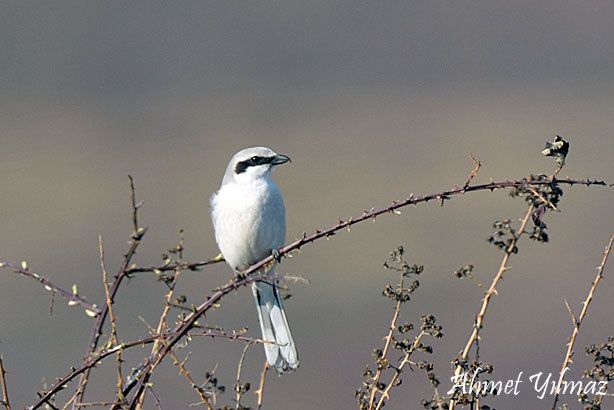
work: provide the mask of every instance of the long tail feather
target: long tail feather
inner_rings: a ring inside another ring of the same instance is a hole
[[[292,337],[285,313],[280,295],[276,287],[264,282],[257,282],[252,284],[252,290],[256,302],[263,340],[273,342],[264,344],[265,351],[267,362],[279,372],[296,369],[299,364],[298,354]]]

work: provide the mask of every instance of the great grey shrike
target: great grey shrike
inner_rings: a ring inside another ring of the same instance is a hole
[[[229,162],[220,188],[211,198],[212,218],[216,241],[227,263],[236,271],[244,269],[277,251],[285,243],[285,209],[281,192],[272,178],[272,172],[275,167],[291,160],[288,156],[276,154],[273,150],[263,147],[245,148],[235,154]],[[298,356],[285,314],[282,301],[277,287],[265,282],[260,281],[252,283],[252,289],[257,308],[263,340],[270,342],[264,344],[267,362],[280,373],[298,368],[299,363]],[[274,272],[272,267],[268,273],[274,282]]]

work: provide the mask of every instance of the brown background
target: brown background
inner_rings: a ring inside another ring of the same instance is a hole
[[[276,178],[284,194],[288,212],[288,240],[395,199],[462,185],[471,166],[469,151],[484,162],[477,181],[551,172],[554,163],[540,154],[546,139],[558,132],[571,141],[571,153],[562,175],[613,179],[614,5],[605,1],[569,2],[324,2],[68,2],[7,1],[1,4],[0,45],[0,256],[12,261],[28,260],[32,269],[46,274],[67,287],[78,282],[80,293],[100,304],[103,291],[97,256],[97,236],[104,235],[110,269],[117,267],[131,228],[127,174],[135,176],[139,198],[144,200],[142,220],[150,229],[136,259],[141,264],[157,263],[161,251],[175,243],[178,228],[186,228],[187,258],[195,260],[216,255],[207,199],[219,185],[227,161],[234,152],[246,146],[266,145],[293,157],[293,163],[278,170]],[[442,208],[434,204],[404,210],[403,216],[386,216],[305,248],[301,254],[283,263],[282,271],[307,277],[312,285],[296,285],[287,310],[303,363],[295,374],[268,380],[265,403],[271,409],[353,408],[362,370],[385,332],[392,305],[380,295],[384,284],[395,279],[380,268],[388,250],[404,243],[411,261],[426,265],[421,287],[403,315],[410,321],[433,312],[444,327],[445,339],[434,343],[436,371],[447,391],[450,359],[462,348],[469,334],[481,294],[475,283],[453,279],[452,271],[472,262],[478,282],[488,283],[502,255],[485,241],[494,219],[521,217],[525,205],[497,192],[459,196]],[[481,345],[484,359],[494,361],[497,380],[559,369],[571,325],[563,300],[579,309],[612,228],[612,191],[601,188],[566,187],[561,212],[547,215],[552,240],[546,245],[524,242],[489,311]],[[48,316],[48,296],[41,286],[4,271],[0,277],[0,351],[4,354],[15,407],[33,403],[35,390],[77,364],[86,347],[92,320],[57,298],[54,315]],[[137,277],[121,289],[117,306],[122,340],[140,337],[147,331],[137,315],[151,322],[159,315],[164,287],[150,277]],[[614,281],[607,274],[579,338],[573,379],[587,367],[582,347],[612,335]],[[225,341],[195,340],[190,365],[197,379],[218,364],[220,381],[231,388],[242,345]],[[258,336],[250,292],[243,290],[227,299],[223,308],[210,316],[210,322],[231,329],[246,325]],[[165,408],[184,408],[198,399],[168,362],[153,380]],[[181,290],[195,303],[231,274],[220,265],[183,276]],[[391,409],[415,409],[430,390],[420,373],[409,373],[389,404]],[[525,382],[521,395],[490,402],[498,408],[549,408]],[[112,399],[113,367],[103,367],[95,373],[88,398]],[[263,356],[259,347],[248,355],[245,379],[254,382]],[[132,352],[126,357],[138,363],[144,353]]]

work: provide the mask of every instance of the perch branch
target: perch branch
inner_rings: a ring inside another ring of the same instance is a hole
[[[450,199],[450,197],[476,191],[491,191],[502,189],[538,186],[548,185],[554,183],[573,186],[574,185],[595,186],[614,187],[614,185],[603,180],[592,179],[577,179],[567,178],[563,179],[549,178],[542,180],[527,178],[517,180],[493,181],[488,183],[463,186],[449,190],[417,197],[412,194],[407,199],[394,201],[388,206],[381,208],[372,208],[368,211],[364,211],[361,215],[340,221],[336,224],[324,230],[318,230],[308,237],[305,232],[302,238],[298,239],[279,250],[281,256],[285,256],[292,251],[299,249],[304,245],[325,237],[329,237],[342,229],[346,229],[355,224],[372,219],[386,213],[393,213],[400,208],[410,205],[416,205],[434,200],[443,201]],[[143,267],[135,267],[128,269],[127,273],[160,272],[175,270],[196,270],[201,267],[225,260],[220,256],[205,261]],[[271,262],[274,258],[268,257],[256,265],[260,267]],[[474,169],[478,166],[474,163]]]
[[[602,180],[578,179],[554,179],[550,178],[542,179],[524,178],[520,180],[492,182],[467,186],[417,197],[413,195],[401,201],[395,201],[387,207],[365,211],[359,216],[340,222],[325,230],[318,230],[310,235],[305,234],[298,239],[279,250],[279,256],[287,256],[293,251],[299,250],[303,246],[323,238],[327,238],[339,231],[366,220],[371,220],[382,214],[393,212],[400,208],[410,205],[415,205],[433,200],[444,201],[452,196],[464,194],[468,192],[546,185],[554,183],[570,185],[601,186],[611,187],[612,185]],[[196,326],[199,318],[206,312],[213,307],[227,294],[241,287],[260,279],[259,275],[251,275],[263,267],[274,262],[274,256],[268,256],[237,276],[225,285],[217,289],[187,317],[183,321],[176,325],[172,332],[163,337],[168,340],[154,357],[149,358],[141,371],[135,397],[140,397],[147,382],[151,376],[152,365],[162,360],[169,352],[190,330]],[[136,215],[139,206],[135,203],[134,187],[131,182],[133,209],[133,221],[135,229],[129,248],[121,267],[111,288],[111,299],[113,300],[122,280],[128,276],[129,264],[146,230],[138,227]],[[108,310],[104,308],[95,325],[89,352],[77,375],[87,371],[95,364],[89,356],[95,351]],[[30,408],[34,409],[39,407],[50,399],[68,381],[75,376],[70,374],[61,379]],[[156,268],[143,268],[142,271],[159,269],[174,270],[178,267],[163,266]],[[132,389],[132,385],[124,388],[124,396]]]
[[[401,201],[395,201],[387,207],[365,211],[362,215],[339,222],[335,225],[325,230],[318,230],[311,235],[306,235],[278,250],[278,256],[285,256],[307,244],[311,243],[322,238],[327,238],[333,235],[338,231],[367,220],[374,220],[377,216],[395,211],[399,208],[426,202],[433,200],[444,201],[452,196],[476,191],[501,189],[506,188],[547,185],[554,183],[573,185],[578,184],[589,186],[593,185],[612,186],[604,181],[593,180],[563,179],[546,178],[542,179],[524,179],[516,181],[504,181],[473,185],[418,197],[413,196]],[[272,255],[256,263],[209,296],[207,300],[197,307],[194,313],[190,315],[174,329],[176,334],[160,351],[157,355],[149,358],[141,373],[139,381],[136,386],[136,392],[130,404],[130,409],[136,409],[136,404],[143,393],[144,389],[152,374],[151,370],[155,367],[195,324],[202,315],[214,306],[227,294],[241,287],[260,279],[251,275],[268,264],[274,263],[275,259]],[[125,396],[133,386],[129,386],[124,392]],[[532,213],[527,213],[527,221]]]

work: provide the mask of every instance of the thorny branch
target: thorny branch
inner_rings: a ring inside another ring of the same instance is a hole
[[[164,299],[164,306],[158,322],[158,325],[154,333],[161,334],[167,329],[167,320],[171,310],[173,297],[175,293],[175,288],[182,271],[178,269],[176,269],[171,277],[166,282],[169,289]],[[184,247],[183,230],[180,230],[180,238],[178,244],[168,252],[175,254],[178,259],[177,263],[181,263],[183,259],[183,251]],[[160,339],[153,343],[151,354],[153,356],[158,352],[160,343],[164,343],[164,340]],[[140,402],[138,408],[143,404]],[[179,369],[183,369],[182,365]],[[191,380],[189,376],[187,380]],[[170,258],[166,259],[170,261]],[[172,354],[173,357],[177,358]]]
[[[525,179],[518,181],[512,181],[494,182],[453,189],[436,194],[431,194],[420,197],[411,196],[403,201],[396,201],[387,207],[365,211],[362,215],[339,223],[323,231],[319,230],[309,236],[305,235],[301,238],[287,245],[278,251],[278,256],[286,256],[292,251],[300,249],[303,245],[308,244],[322,238],[332,236],[338,231],[360,222],[373,219],[382,214],[396,211],[399,208],[409,205],[414,205],[432,200],[444,201],[452,196],[480,190],[491,190],[515,187],[524,187],[532,185],[546,185],[551,184],[555,181],[551,178],[535,179]],[[216,304],[227,294],[258,279],[251,275],[266,265],[274,262],[274,256],[271,255],[244,271],[222,288],[218,290],[197,308],[195,312],[176,328],[177,336],[164,346],[156,356],[148,359],[136,388],[136,392],[130,404],[130,410],[135,409],[140,397],[144,391],[144,387],[151,377],[152,371],[170,350],[194,325],[203,314]],[[574,184],[610,186],[604,181],[600,181],[565,179],[556,179],[556,183],[573,185]],[[526,221],[532,215],[528,212]]]
[[[519,239],[524,234],[528,222],[534,210],[534,205],[529,205],[526,213],[522,220],[520,227],[517,232],[513,234],[510,242],[506,249],[498,270],[493,279],[490,286],[484,295],[481,306],[476,316],[475,322],[470,336],[466,344],[459,357],[461,363],[467,360],[472,347],[476,344],[479,339],[479,332],[483,326],[485,316],[492,297],[497,294],[497,287],[503,276],[504,272],[509,269],[508,263],[511,256],[515,252]],[[454,376],[459,377],[463,368],[460,363],[455,369]],[[453,398],[450,402],[449,410],[453,410],[455,405]]]
[[[368,211],[366,210],[360,215],[345,220],[341,220],[336,224],[324,230],[317,230],[312,234],[303,233],[302,237],[287,245],[279,250],[279,256],[288,256],[293,251],[298,250],[303,246],[325,237],[329,237],[344,229],[348,229],[353,225],[367,220],[371,220],[383,214],[390,213],[398,213],[398,209],[411,205],[413,206],[435,200],[444,202],[454,196],[477,191],[494,191],[499,189],[518,188],[549,185],[554,183],[572,186],[576,185],[614,187],[614,183],[609,183],[603,180],[591,179],[579,179],[567,178],[563,179],[551,178],[540,179],[532,174],[530,177],[517,180],[493,181],[483,184],[470,185],[417,197],[412,194],[404,200],[396,200],[386,207],[380,208],[372,208]],[[179,269],[186,270],[196,270],[201,267],[225,260],[220,256],[199,262],[142,267],[136,267],[128,269],[128,273],[154,272],[158,271],[163,272]],[[270,255],[254,265],[244,272],[244,274],[255,271],[274,260]]]
[[[404,207],[436,200],[442,203],[454,196],[477,191],[542,186],[556,183],[569,185],[602,186],[610,187],[614,186],[602,180],[578,179],[564,178],[566,179],[532,177],[520,179],[465,186],[417,197],[412,194],[404,200],[396,201],[385,207],[365,211],[360,215],[338,223],[324,230],[318,230],[310,235],[305,234],[300,238],[280,249],[278,255],[288,257],[303,246],[320,239],[332,236],[342,229],[348,229],[353,225],[368,220],[374,220],[377,216],[387,213],[399,213],[398,209]],[[199,318],[218,303],[226,295],[241,287],[261,279],[260,275],[254,274],[275,261],[272,254],[237,275],[225,285],[217,289],[187,317],[175,326],[173,330],[163,336],[165,340],[158,352],[147,360],[139,375],[135,393],[130,403],[130,409],[135,408],[151,376],[153,370],[184,336],[197,326]],[[175,270],[184,266],[188,268],[218,262],[222,258],[178,266],[164,266],[149,268],[130,268],[130,263],[147,229],[138,226],[137,212],[140,205],[136,203],[133,183],[131,178],[133,221],[134,228],[128,251],[110,289],[112,302],[121,283],[132,272]],[[97,319],[86,359],[77,375],[83,373],[81,380],[77,402],[81,402],[89,370],[96,362],[89,357],[96,349],[109,309],[105,306]],[[68,381],[75,377],[71,373],[59,381],[30,408],[36,409],[49,400]],[[130,392],[134,385],[124,388],[124,397]]]
[[[92,334],[84,362],[85,363],[90,355],[95,351],[98,345],[107,316],[109,312],[109,306],[113,304],[116,295],[123,280],[128,276],[127,271],[139,245],[148,228],[139,227],[138,222],[138,210],[142,204],[136,202],[136,195],[133,178],[129,176],[131,194],[132,212],[133,231],[131,237],[128,250],[124,256],[122,263],[118,271],[110,288],[109,295],[110,304],[106,304],[99,315],[93,328]],[[80,378],[79,385],[75,398],[75,403],[83,402],[83,398],[87,385],[89,374],[89,368],[87,368]]]
[[[118,346],[120,344],[117,332],[116,317],[114,313],[109,284],[107,271],[105,263],[104,243],[103,242],[102,236],[99,236],[99,252],[100,262],[103,278],[103,283],[105,291],[105,299],[111,324],[111,338],[113,345]],[[122,349],[119,349],[116,355],[117,369],[117,381],[116,385],[117,393],[117,398],[120,402],[124,399],[122,395],[123,387],[122,364]]]
[[[595,291],[600,282],[603,277],[603,272],[614,242],[614,233],[610,238],[609,242],[604,251],[601,263],[596,269],[596,275],[592,282],[588,293],[585,299],[582,303],[582,308],[579,316],[576,318],[567,304],[567,306],[571,313],[573,325],[573,330],[571,335],[567,344],[567,348],[562,365],[555,392],[552,410],[556,410],[556,406],[558,402],[560,393],[560,387],[563,381],[567,369],[572,360],[574,345],[581,326],[588,312],[589,306],[594,296]]]
[[[171,332],[159,335],[153,335],[119,345],[104,349],[97,353],[92,355],[85,360],[80,367],[76,368],[72,367],[69,373],[58,379],[56,382],[48,391],[40,393],[40,397],[38,401],[27,409],[37,409],[44,405],[57,393],[65,388],[68,383],[88,370],[96,366],[103,360],[109,356],[116,354],[120,350],[126,350],[135,347],[143,346],[151,344],[160,339],[169,339],[177,334]],[[215,329],[206,329],[195,332],[190,332],[188,336],[193,337],[199,336],[215,338],[217,337],[232,340],[255,343],[269,343],[262,340],[249,337],[238,334],[231,334]]]
[[[202,403],[206,405],[208,410],[214,410],[206,394],[205,390],[198,385],[194,380],[191,375],[190,371],[187,370],[185,364],[189,357],[189,355],[183,360],[179,360],[179,359],[174,351],[171,351],[170,355],[174,365],[178,368],[181,375],[187,380],[190,385],[197,393]]]

